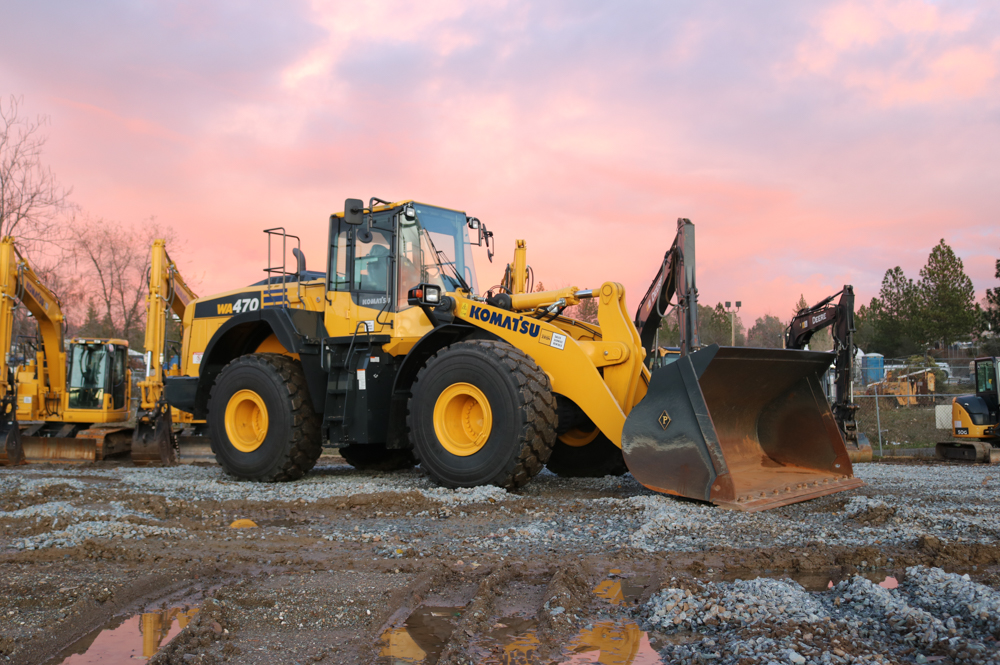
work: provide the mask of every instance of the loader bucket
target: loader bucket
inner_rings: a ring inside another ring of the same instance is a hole
[[[834,359],[833,354],[806,351],[726,347],[711,345],[653,372],[645,398],[627,416],[622,435],[623,456],[635,479],[650,489],[747,511],[764,510],[858,487],[863,481],[855,479],[842,436],[821,387],[820,379]]]

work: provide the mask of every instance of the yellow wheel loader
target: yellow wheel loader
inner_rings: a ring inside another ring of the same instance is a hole
[[[974,361],[975,394],[954,397],[952,401],[952,434],[955,441],[937,443],[936,456],[940,459],[992,463],[1000,463],[1000,393],[998,393],[997,370],[1000,357],[981,357]]]
[[[745,510],[760,510],[857,487],[842,436],[819,383],[834,354],[803,351],[698,347],[693,224],[680,220],[678,235],[633,321],[627,310],[624,287],[610,280],[595,288],[530,292],[525,242],[520,240],[502,285],[485,293],[478,288],[471,247],[484,245],[491,260],[491,234],[479,220],[462,212],[411,201],[389,202],[373,198],[368,203],[352,198],[330,219],[326,270],[309,273],[296,236],[269,228],[266,279],[252,286],[198,299],[185,312],[181,375],[164,379],[167,404],[207,420],[215,458],[232,476],[261,481],[294,480],[311,470],[324,446],[337,448],[349,463],[401,467],[418,461],[427,475],[448,488],[493,484],[511,489],[524,485],[558,452],[563,469],[576,474],[591,466],[605,468],[622,459],[637,480],[651,489]],[[651,374],[644,363],[662,316],[675,306],[684,332],[681,358]],[[599,326],[563,316],[563,310],[589,297],[597,300]],[[291,243],[297,266],[286,267],[286,249]]]
[[[0,432],[5,444],[0,463],[17,464],[26,461],[92,461],[129,450],[130,427],[94,427],[103,424],[123,422],[129,418],[131,391],[131,373],[128,367],[128,342],[120,339],[73,339],[65,350],[63,332],[63,317],[58,299],[40,280],[29,264],[16,249],[13,237],[0,241],[0,402],[2,413]],[[16,307],[23,305],[37,321],[40,338],[23,339],[12,348]]]

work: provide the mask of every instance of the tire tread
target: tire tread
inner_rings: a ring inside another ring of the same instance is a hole
[[[507,489],[515,489],[524,485],[542,470],[548,460],[556,438],[556,402],[548,377],[528,354],[505,342],[490,340],[467,340],[445,347],[432,356],[418,373],[412,391],[419,391],[419,385],[428,367],[443,354],[458,347],[475,347],[508,369],[519,385],[518,400],[526,415],[518,438],[522,442],[520,452],[503,468],[498,470],[489,483]],[[457,486],[425,469],[439,483],[448,487]],[[407,412],[407,425],[411,433],[415,430],[412,411]],[[413,455],[420,462],[420,454],[417,446],[413,446]]]

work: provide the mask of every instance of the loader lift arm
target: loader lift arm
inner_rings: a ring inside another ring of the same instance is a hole
[[[856,330],[854,322],[854,294],[852,285],[845,285],[842,290],[829,296],[813,306],[802,309],[791,320],[785,334],[785,348],[803,350],[814,334],[830,326],[836,354],[834,363],[836,396],[831,409],[844,436],[848,451],[854,461],[871,459],[871,447],[866,436],[857,430],[856,413],[858,406],[854,403],[852,395],[852,381],[855,347],[853,336]],[[839,295],[839,301],[833,303]]]
[[[164,398],[163,392],[165,375],[164,360],[167,356],[167,321],[172,312],[182,319],[189,304],[196,300],[197,296],[186,283],[167,251],[165,240],[157,239],[152,243],[149,282],[149,293],[147,297],[147,317],[145,337],[145,356],[146,372],[143,381],[139,382],[140,402],[132,444],[133,461],[141,462],[159,461],[165,464],[175,462],[175,443],[172,428],[171,410]]]
[[[688,218],[678,218],[677,223],[677,234],[671,247],[665,254],[661,267],[638,307],[634,323],[639,333],[641,342],[648,359],[655,359],[657,332],[664,317],[668,315],[672,299],[676,293],[680,336],[681,355],[687,355],[701,346],[698,331],[697,289],[695,282],[695,244],[694,226]]]

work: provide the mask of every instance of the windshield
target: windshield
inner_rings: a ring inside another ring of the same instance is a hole
[[[407,291],[422,282],[440,285],[444,291],[454,291],[463,286],[455,273],[459,274],[474,293],[479,293],[471,252],[466,215],[462,213],[415,203],[416,220],[409,220],[400,215],[399,250],[399,272],[398,305],[400,309],[407,307]]]
[[[101,343],[77,343],[72,346],[72,353],[70,361],[69,396],[69,408],[95,409],[103,407],[106,382],[106,371],[109,364],[107,354],[113,351],[114,346]]]
[[[976,365],[977,393],[991,393],[995,391],[997,386],[995,369],[992,360],[979,361]]]

